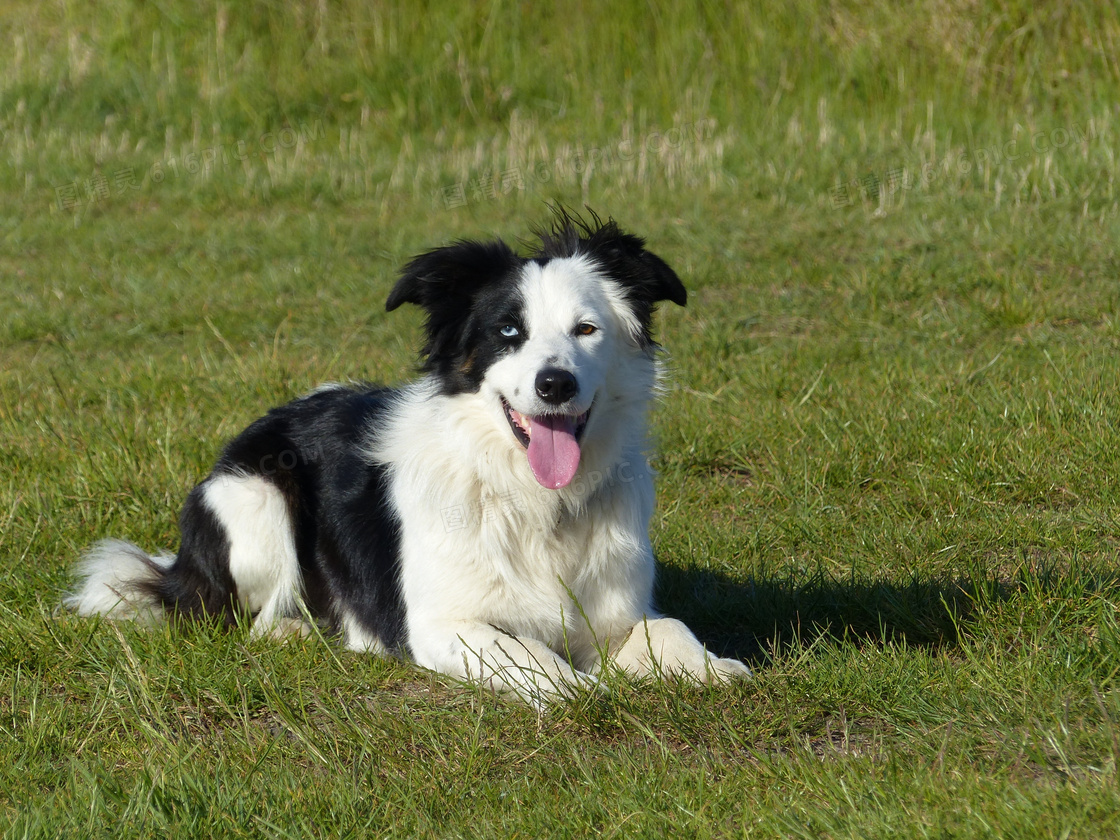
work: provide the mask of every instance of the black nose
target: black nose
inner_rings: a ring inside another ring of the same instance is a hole
[[[568,371],[557,368],[547,368],[540,371],[536,376],[535,385],[536,391],[540,398],[546,402],[554,405],[558,405],[568,401],[578,393],[578,384],[573,374]]]

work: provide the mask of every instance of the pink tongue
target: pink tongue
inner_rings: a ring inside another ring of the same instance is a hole
[[[575,418],[566,416],[542,416],[529,418],[531,426],[528,450],[528,461],[538,483],[549,489],[557,489],[567,486],[572,480],[579,466],[580,448],[575,438]]]

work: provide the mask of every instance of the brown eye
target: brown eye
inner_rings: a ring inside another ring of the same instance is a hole
[[[576,331],[577,335],[586,336],[595,332],[597,329],[593,324],[587,323],[582,323],[577,326]]]

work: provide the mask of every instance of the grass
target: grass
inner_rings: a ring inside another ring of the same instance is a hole
[[[9,4],[0,11],[0,296],[0,822],[9,836],[414,836],[1103,837],[1120,835],[1120,571],[1120,393],[1120,209],[1116,192],[1120,17],[1107,2],[1041,9],[1021,2],[921,2],[905,11],[870,3],[643,5],[434,4],[427,12],[354,3],[138,4],[121,0],[91,11],[69,4]],[[580,698],[542,715],[400,663],[347,654],[327,641],[275,647],[241,633],[148,631],[57,614],[74,558],[102,535],[173,548],[179,504],[228,438],[264,409],[330,379],[405,380],[414,370],[420,315],[382,310],[396,268],[418,250],[461,236],[524,236],[551,200],[588,204],[641,234],[687,281],[690,304],[657,317],[672,376],[655,418],[660,503],[652,527],[661,566],[658,599],[720,651],[749,659],[757,679],[731,688],[617,684],[608,699]]]

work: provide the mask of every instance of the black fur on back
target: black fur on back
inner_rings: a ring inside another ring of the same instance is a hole
[[[390,650],[402,650],[404,642],[403,610],[399,586],[399,522],[390,503],[386,467],[370,462],[365,453],[395,393],[389,389],[337,387],[323,390],[270,411],[228,444],[210,476],[189,495],[181,516],[182,543],[174,564],[147,587],[160,603],[173,612],[194,617],[208,616],[230,623],[236,618],[237,593],[229,569],[229,541],[220,522],[204,501],[205,485],[232,476],[259,476],[281,490],[288,512],[302,578],[304,601],[311,614],[339,630],[342,616],[335,605],[342,605]]]

